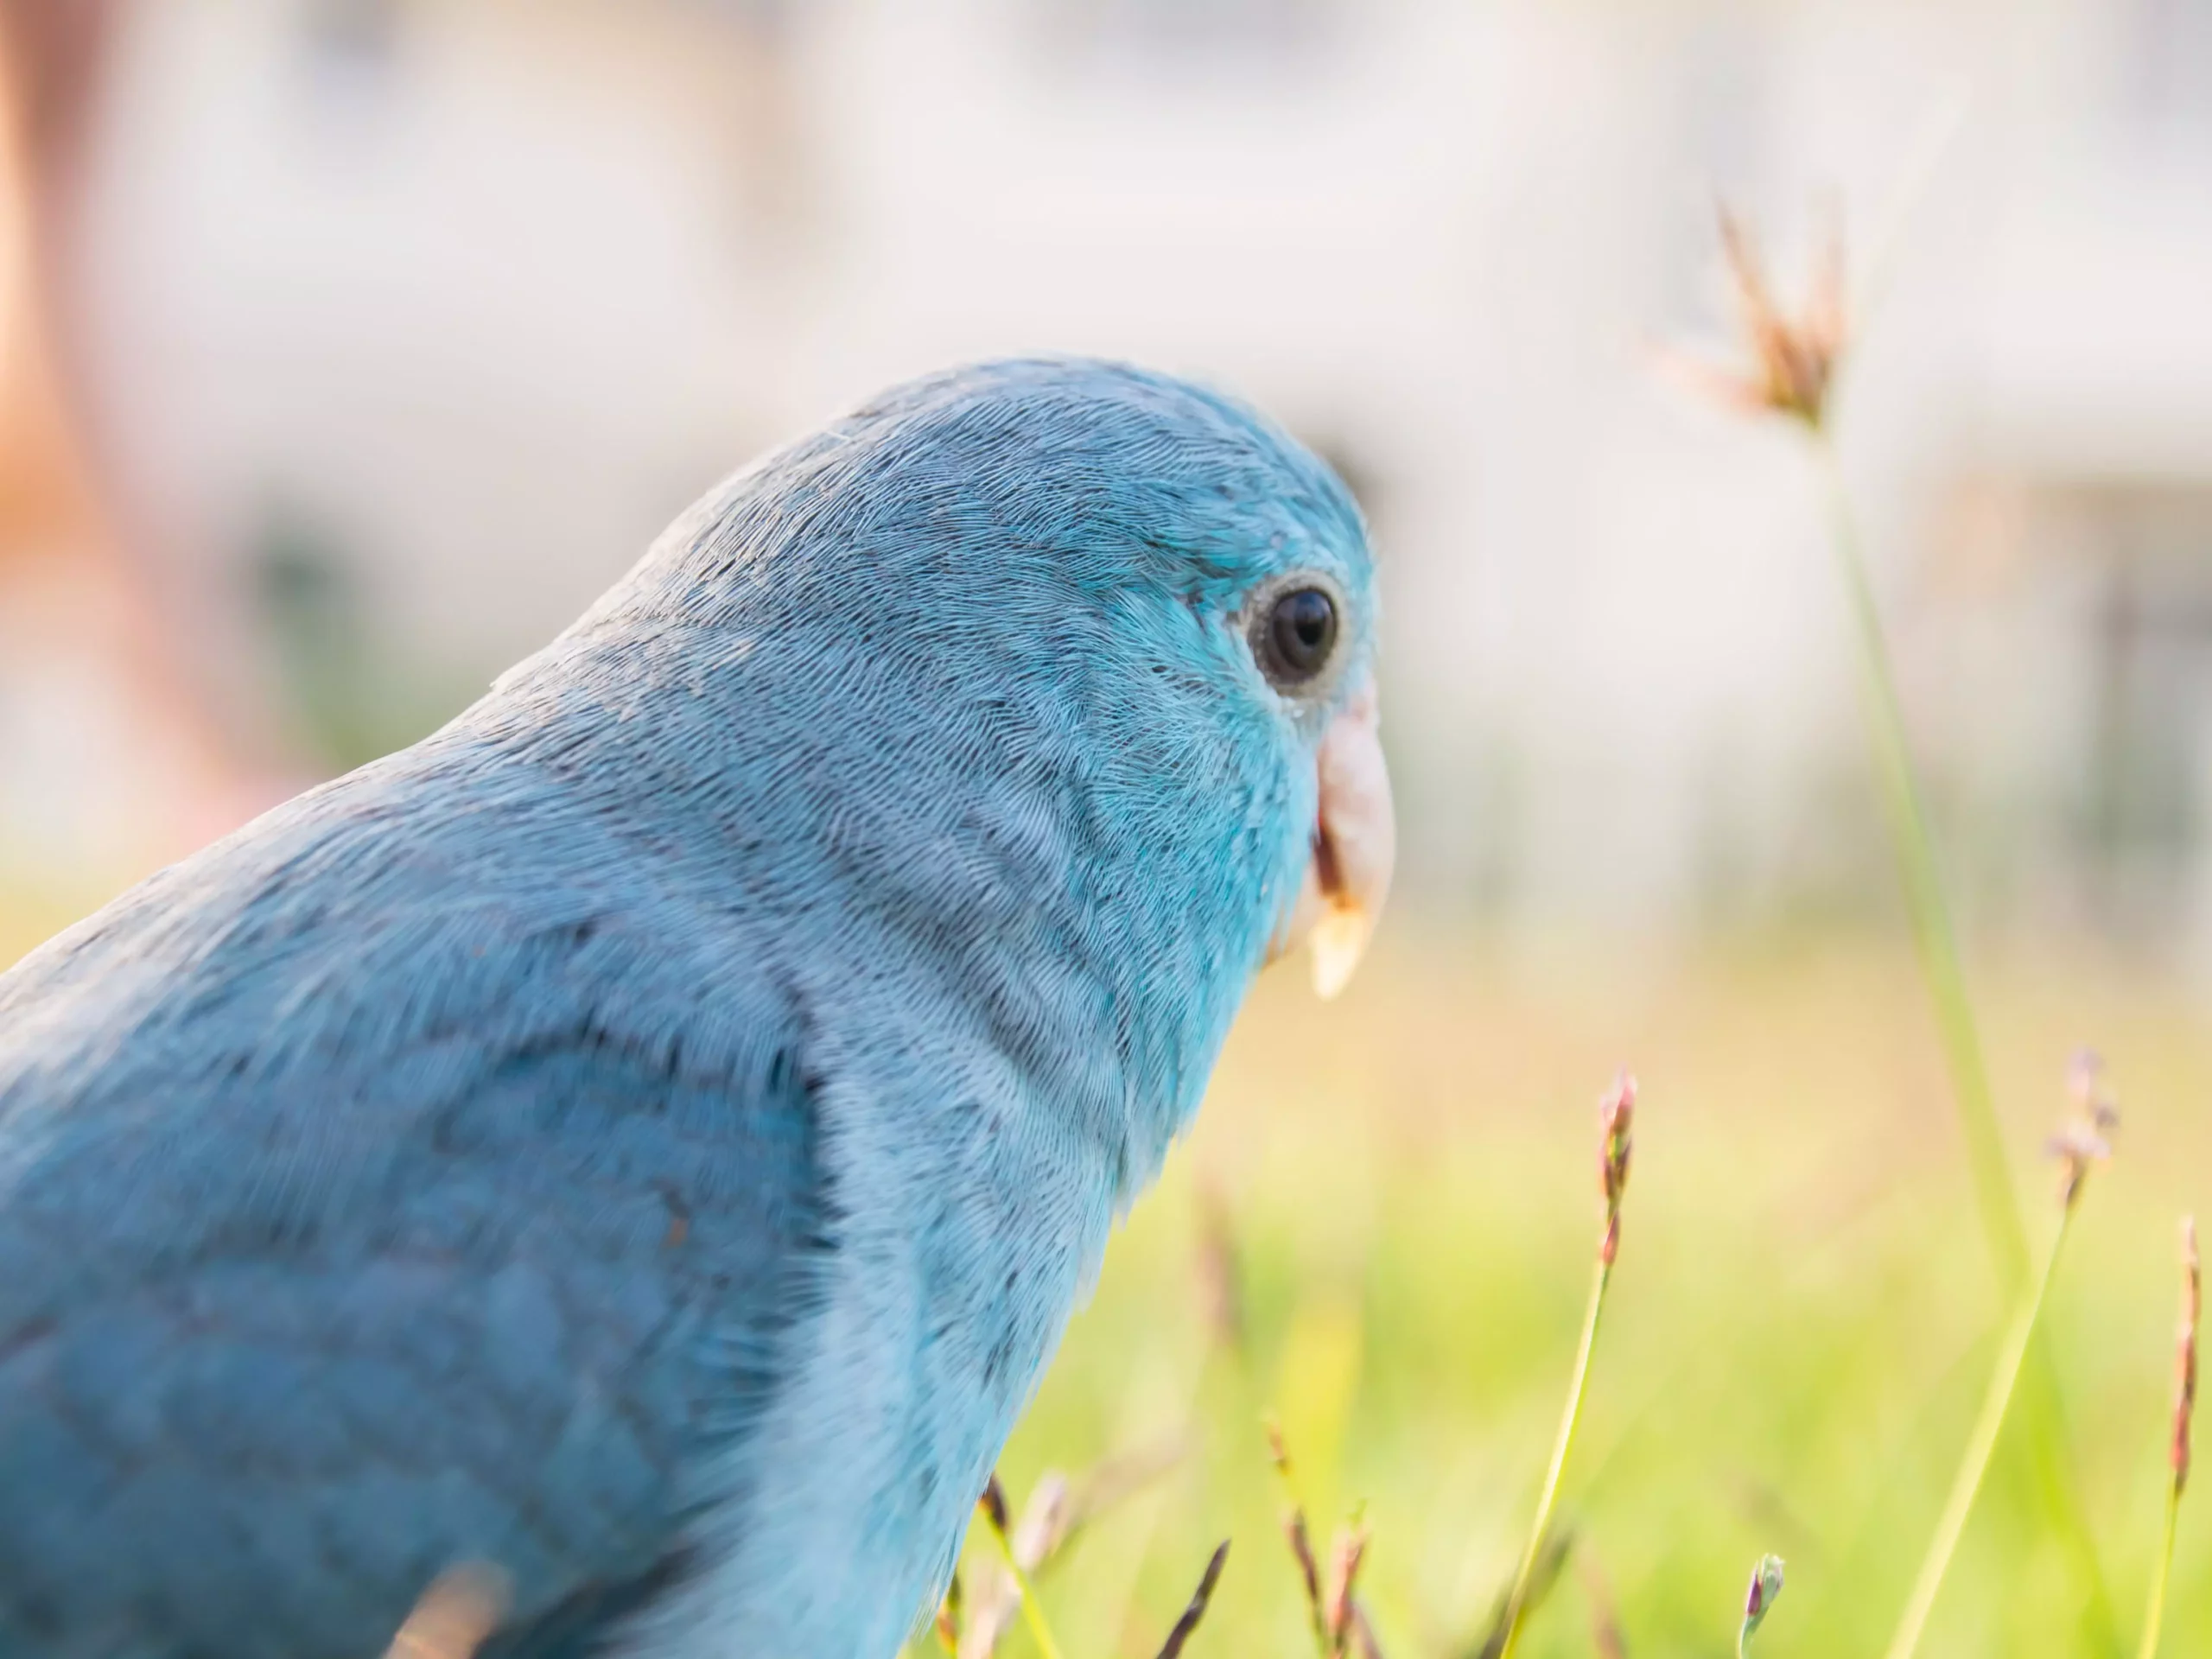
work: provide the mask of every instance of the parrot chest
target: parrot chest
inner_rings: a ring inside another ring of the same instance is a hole
[[[643,1659],[680,1659],[734,1650],[803,1659],[888,1659],[944,1587],[967,1523],[1004,1442],[1101,1257],[1113,1213],[1109,1178],[1049,1136],[1023,1135],[1009,1116],[976,1136],[971,1124],[896,1122],[862,1111],[840,1122],[833,1103],[824,1110],[836,1223],[809,1319],[793,1336],[790,1371],[748,1445],[735,1497],[701,1526],[701,1559],[715,1563],[679,1590],[620,1652]]]

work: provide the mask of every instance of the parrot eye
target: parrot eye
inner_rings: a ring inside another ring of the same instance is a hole
[[[1253,639],[1260,664],[1270,682],[1279,688],[1294,687],[1311,680],[1326,665],[1338,636],[1338,609],[1332,595],[1319,587],[1304,587],[1286,591],[1275,598],[1261,618]]]

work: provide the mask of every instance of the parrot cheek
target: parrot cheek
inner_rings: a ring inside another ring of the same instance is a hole
[[[1314,989],[1324,999],[1336,995],[1351,979],[1378,918],[1390,885],[1395,853],[1394,805],[1379,735],[1379,704],[1371,679],[1362,683],[1327,728],[1316,754],[1318,807],[1310,857],[1296,902],[1271,944],[1270,962],[1310,944]]]

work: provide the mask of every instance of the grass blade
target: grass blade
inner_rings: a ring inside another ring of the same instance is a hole
[[[2064,1167],[2058,1229],[2031,1294],[2022,1300],[2009,1323],[1985,1396],[1928,1551],[1887,1654],[1887,1659],[1912,1659],[1987,1470],[2025,1362],[2093,1161],[2109,1154],[2104,1138],[2113,1119],[2092,1056],[2076,1061],[2075,1087],[2082,1109],[2082,1120],[2053,1140],[2052,1149]]]
[[[2182,1222],[2183,1295],[2181,1317],[2177,1338],[2175,1398],[2170,1448],[2171,1477],[2158,1556],[2138,1659],[2154,1659],[2159,1643],[2181,1502],[2190,1468],[2192,1422],[2197,1379],[2197,1338],[2202,1284],[2201,1265],[2193,1217]]]
[[[1635,1079],[1623,1073],[1601,1104],[1601,1181],[1605,1206],[1605,1218],[1565,1406],[1534,1521],[1505,1605],[1500,1659],[1511,1659],[1529,1605],[1530,1587],[1550,1531],[1553,1512],[1586,1395],[1590,1368],[1619,1242],[1621,1203],[1628,1172],[1630,1144],[1629,1134],[1636,1096]]]

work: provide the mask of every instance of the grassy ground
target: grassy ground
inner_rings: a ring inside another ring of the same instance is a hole
[[[1338,1004],[1314,1005],[1293,972],[1268,976],[1237,1031],[1198,1128],[1130,1221],[1003,1465],[1017,1509],[1042,1472],[1176,1452],[1168,1471],[1086,1527],[1045,1572],[1040,1592],[1069,1659],[1154,1653],[1217,1541],[1235,1540],[1218,1597],[1190,1653],[1294,1656],[1313,1650],[1259,1422],[1279,1415],[1319,1530],[1362,1503],[1374,1537],[1362,1580],[1386,1652],[1452,1659],[1468,1654],[1520,1550],[1571,1358],[1597,1230],[1595,1100],[1618,1065],[1643,1082],[1624,1244],[1582,1433],[1561,1503],[1577,1551],[1530,1625],[1522,1656],[1727,1654],[1749,1567],[1766,1549],[1789,1558],[1789,1588],[1757,1644],[1762,1656],[1881,1654],[1977,1405],[2000,1319],[1916,970],[1902,949],[1830,943],[1633,961],[1595,951],[1510,959],[1466,944],[1407,943],[1403,930]],[[2187,988],[2080,958],[1989,966],[1977,975],[1989,1046],[2039,1252],[2050,1236],[2052,1179],[2036,1151],[2062,1111],[2065,1060],[2084,1041],[2106,1052],[2126,1109],[2117,1160],[2094,1177],[2049,1313],[2079,1489],[2104,1558],[2120,1645],[2100,1649],[2021,1446],[2007,1440],[1923,1649],[1929,1656],[2132,1653],[2161,1514],[2179,1213],[2212,1211],[2212,1020]],[[2184,1510],[2164,1653],[2212,1653],[2212,1493]],[[52,906],[0,906],[0,962],[67,918]],[[1018,1629],[999,1651],[1034,1651]]]
[[[1562,1503],[1579,1548],[1519,1649],[1527,1656],[1602,1653],[1608,1616],[1628,1654],[1729,1653],[1750,1565],[1766,1549],[1789,1558],[1789,1589],[1758,1641],[1762,1656],[1881,1654],[1978,1405],[2001,1319],[1918,981],[1903,951],[1831,944],[1660,963],[1510,962],[1443,946],[1387,953],[1338,1006],[1316,1008],[1289,975],[1265,984],[1236,1035],[1200,1127],[1132,1219],[1004,1463],[1016,1503],[1040,1473],[1179,1443],[1174,1470],[1076,1538],[1040,1588],[1068,1656],[1153,1653],[1220,1537],[1236,1545],[1196,1653],[1295,1655],[1313,1649],[1257,1420],[1279,1413],[1319,1528],[1361,1503],[1374,1535],[1363,1578],[1385,1650],[1399,1656],[1468,1653],[1522,1544],[1570,1363],[1597,1230],[1595,1099],[1618,1065],[1643,1082],[1624,1240],[1585,1424]],[[2055,1222],[2053,1176],[2037,1152],[2063,1110],[2066,1058],[2083,1041],[2106,1052],[2126,1110],[2117,1160],[2094,1176],[2048,1316],[2071,1433],[2070,1464],[2110,1581],[2119,1651],[2133,1653],[2162,1510],[2180,1212],[2212,1207],[2212,1032],[2198,997],[2111,966],[2078,960],[1982,971],[1980,986],[1995,1073],[2040,1253]],[[2099,1652],[2024,1447],[2007,1437],[1922,1650],[1934,1656]],[[2212,1515],[2185,1507],[2164,1653],[2212,1652]],[[1216,1337],[1220,1236],[1231,1241],[1240,1338]]]

